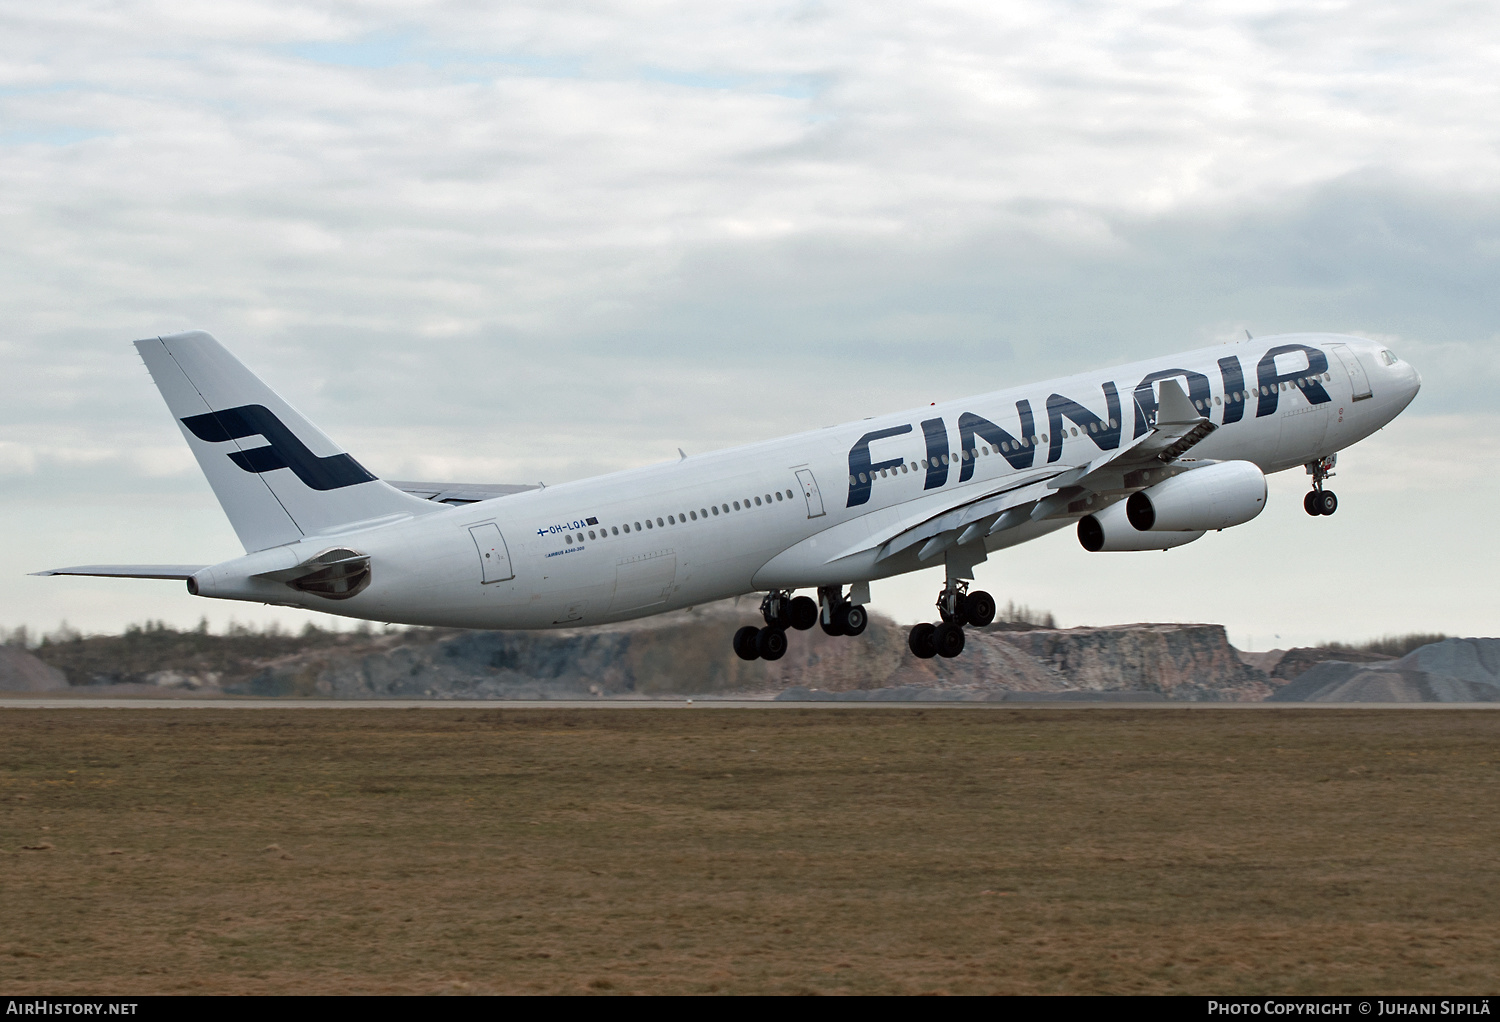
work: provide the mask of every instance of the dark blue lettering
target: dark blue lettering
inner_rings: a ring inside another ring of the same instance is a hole
[[[847,507],[865,504],[870,500],[874,477],[881,470],[898,468],[904,464],[904,457],[875,463],[871,463],[869,446],[872,441],[911,433],[913,428],[910,424],[865,433],[850,451],[848,460],[850,479]],[[861,482],[861,475],[866,481]]]
[[[947,458],[949,451],[946,427],[941,417],[922,421],[922,426],[926,443],[926,479],[923,490],[936,488],[944,485],[948,481],[949,469]]]
[[[1244,380],[1242,367],[1238,356],[1228,356],[1217,360],[1223,383],[1225,404],[1222,422],[1226,424],[1239,421],[1243,418],[1245,406],[1243,400],[1236,400],[1244,389]]]
[[[1022,399],[1016,405],[1023,437],[1027,438],[1024,447],[1019,439],[990,421],[971,413],[964,413],[959,417],[960,451],[970,451],[970,458],[961,465],[960,482],[966,481],[973,476],[976,445],[974,439],[976,435],[985,440],[1004,456],[1011,466],[1016,469],[1028,468],[1033,464],[1035,449],[1030,440],[1035,424],[1030,402]]]
[[[1064,415],[1084,430],[1083,434],[1091,439],[1102,450],[1118,449],[1121,434],[1120,401],[1117,389],[1112,381],[1101,385],[1107,404],[1107,419],[1102,419],[1085,407],[1059,394],[1050,394],[1047,403],[1050,442],[1048,463],[1057,461],[1062,455],[1065,428],[1062,421]]]
[[[1271,348],[1262,358],[1257,367],[1257,378],[1259,394],[1256,416],[1260,417],[1272,414],[1278,409],[1279,384],[1303,378],[1309,379],[1302,391],[1309,403],[1315,405],[1330,402],[1331,398],[1319,381],[1314,379],[1328,370],[1327,356],[1318,349],[1304,344],[1290,343]],[[1277,356],[1294,352],[1305,352],[1308,363],[1307,367],[1282,374],[1277,373],[1275,361]]]

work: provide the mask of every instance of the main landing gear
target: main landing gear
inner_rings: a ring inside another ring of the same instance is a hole
[[[993,597],[985,591],[967,592],[967,581],[953,581],[939,594],[937,605],[941,620],[936,623],[922,623],[913,627],[909,635],[909,648],[915,656],[924,659],[940,656],[950,658],[958,656],[965,647],[964,625],[971,624],[980,628],[994,620],[996,605]]]
[[[771,591],[764,599],[761,606],[765,627],[746,626],[737,631],[733,639],[733,647],[737,656],[748,661],[757,659],[778,660],[787,652],[787,629],[809,630],[820,618],[818,603],[806,596],[793,598],[787,591]],[[854,608],[863,617],[863,608]]]
[[[1338,499],[1332,491],[1324,489],[1324,482],[1335,474],[1332,470],[1336,464],[1336,454],[1307,463],[1306,470],[1313,478],[1313,489],[1304,497],[1304,508],[1309,515],[1314,516],[1333,515],[1338,508]]]

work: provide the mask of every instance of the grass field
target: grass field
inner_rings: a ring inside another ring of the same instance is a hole
[[[7,993],[289,992],[1496,993],[1500,980],[1500,713],[1482,711],[1093,709],[278,710],[0,710],[0,989]]]

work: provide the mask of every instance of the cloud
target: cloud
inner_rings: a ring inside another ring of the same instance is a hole
[[[1332,328],[1382,335],[1422,369],[1428,385],[1409,415],[1478,413],[1500,382],[1494,315],[1500,237],[1494,36],[1500,12],[1460,4],[906,4],[296,4],[243,0],[200,10],[160,3],[52,5],[0,14],[0,392],[0,480],[31,493],[77,493],[147,477],[155,496],[205,494],[127,340],[190,327],[208,328],[374,468],[391,475],[556,481],[768,437],[909,405],[1254,333]],[[170,546],[150,516],[121,524],[104,547]],[[25,515],[11,510],[47,549],[66,545],[58,523]],[[37,605],[0,588],[0,619],[25,617]]]

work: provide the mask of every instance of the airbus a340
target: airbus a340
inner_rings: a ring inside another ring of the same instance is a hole
[[[1333,515],[1338,500],[1326,486],[1337,452],[1385,426],[1411,402],[1421,385],[1417,371],[1380,343],[1343,335],[1299,334],[1241,341],[574,482],[541,487],[381,481],[291,407],[207,333],[192,332],[137,341],[135,345],[248,553],[214,565],[97,565],[62,568],[39,574],[178,579],[196,596],[299,607],[376,621],[489,629],[573,627],[625,620],[749,593],[762,593],[763,627],[740,628],[732,642],[740,658],[775,660],[785,653],[789,627],[856,636],[866,628],[870,581],[941,564],[947,569],[936,621],[911,628],[909,646],[916,657],[957,656],[964,647],[964,626],[990,623],[996,601],[969,585],[989,553],[1071,526],[1090,552],[1165,550],[1254,519],[1266,506],[1266,474],[1305,465],[1312,483],[1303,505],[1311,516]]]

